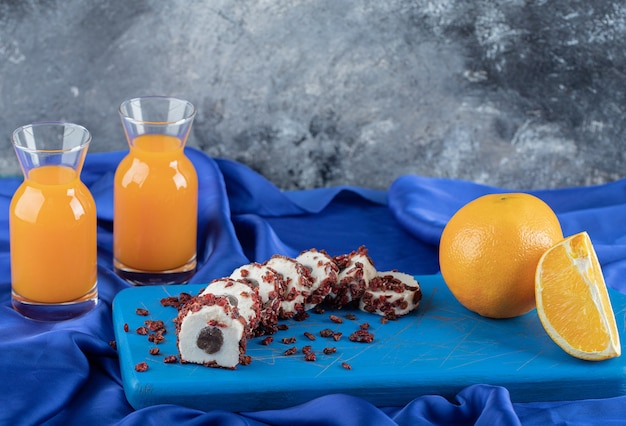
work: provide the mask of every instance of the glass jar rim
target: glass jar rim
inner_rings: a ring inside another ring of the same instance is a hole
[[[87,145],[89,145],[92,139],[91,133],[83,126],[72,122],[56,121],[44,121],[40,122],[36,122],[23,125],[15,129],[12,134],[12,142],[15,148],[25,152],[30,152],[67,153],[83,149]],[[83,133],[79,143],[68,148],[48,148],[42,149],[23,143],[17,135],[24,134],[28,134],[32,136],[31,141],[35,144],[35,136],[33,132],[33,129],[46,127],[51,128],[70,128]]]
[[[150,95],[131,98],[123,101],[118,108],[118,112],[123,119],[136,124],[141,124],[155,126],[166,126],[179,125],[194,119],[197,111],[195,105],[188,100],[171,96]],[[133,104],[137,104],[146,101],[155,103],[158,102],[162,103],[167,102],[167,103],[176,102],[189,109],[189,112],[180,119],[171,121],[153,121],[135,118],[124,111],[124,107]]]

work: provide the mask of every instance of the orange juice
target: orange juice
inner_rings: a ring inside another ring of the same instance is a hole
[[[87,187],[80,181],[78,173],[71,167],[51,165],[34,168],[28,172],[28,176],[14,194],[10,208],[10,246],[12,285],[13,291],[31,302],[48,303],[58,303],[75,301],[89,293],[97,283],[97,239],[96,206],[94,200]]]
[[[195,268],[196,245],[198,181],[194,166],[184,154],[182,141],[176,137],[160,134],[146,134],[136,137],[130,144],[130,152],[119,164],[115,175],[114,192],[114,260],[125,268],[143,272],[154,273],[172,271],[192,262]]]

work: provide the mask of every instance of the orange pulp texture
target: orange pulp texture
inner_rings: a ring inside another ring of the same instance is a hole
[[[55,165],[34,168],[16,191],[10,205],[10,242],[12,287],[15,292],[30,301],[44,303],[57,303],[77,300],[86,294],[97,284],[97,239],[96,206],[93,198],[86,186],[80,180],[78,174],[73,168]]]
[[[157,134],[147,134],[138,137],[131,142],[129,154],[120,162],[115,175],[114,192],[114,257],[126,266],[139,270],[156,272],[170,270],[184,265],[195,257],[196,249],[198,181],[195,169],[190,160],[184,155],[182,142],[176,137]]]
[[[600,360],[619,356],[621,352],[618,330],[600,264],[590,239],[585,231],[565,239],[546,252],[540,260],[536,274],[536,294],[538,315],[545,329],[552,339],[568,353],[579,358],[589,360]]]

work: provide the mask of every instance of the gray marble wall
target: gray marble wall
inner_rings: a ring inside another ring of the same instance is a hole
[[[343,0],[5,0],[0,2],[0,147],[0,174],[19,172],[8,137],[14,128],[33,121],[66,120],[83,124],[94,134],[90,152],[126,149],[126,145],[116,109],[124,98],[157,94],[185,97],[196,105],[199,111],[189,143],[213,156],[231,158],[247,164],[282,188],[293,189],[350,184],[385,189],[397,176],[408,173],[465,179],[517,189],[586,185],[611,181],[625,176],[624,141],[626,98],[626,6],[622,1],[424,0],[347,1]]]

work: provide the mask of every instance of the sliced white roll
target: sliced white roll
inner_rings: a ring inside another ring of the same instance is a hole
[[[339,268],[333,258],[324,251],[319,251],[315,249],[310,249],[301,252],[295,259],[298,262],[305,266],[309,271],[313,281],[309,295],[305,302],[305,310],[309,310],[323,302],[330,292],[332,287],[336,285],[338,281]]]
[[[191,363],[202,364],[209,367],[219,367],[229,369],[234,369],[244,359],[247,343],[246,336],[248,332],[246,321],[239,314],[236,308],[231,305],[226,296],[216,296],[212,294],[207,294],[194,297],[181,308],[175,321],[177,333],[177,344],[181,363]]]
[[[261,317],[261,300],[257,288],[240,281],[229,278],[221,278],[211,281],[209,284],[199,295],[212,294],[216,296],[226,296],[231,304],[237,308],[240,315],[246,320],[250,330],[254,330],[259,324]]]
[[[245,281],[258,288],[258,293],[261,301],[260,324],[255,334],[273,334],[277,331],[278,315],[280,304],[284,290],[284,283],[281,274],[270,267],[260,263],[255,262],[241,266],[231,273],[230,278]]]
[[[311,293],[311,288],[313,284],[313,280],[308,269],[303,265],[292,258],[281,255],[274,255],[264,264],[281,274],[285,286],[279,308],[278,317],[283,319],[292,318],[297,314],[305,311],[305,304],[307,299]]]
[[[357,302],[362,296],[370,280],[376,276],[377,272],[373,262],[369,255],[366,247],[362,246],[357,250],[348,254],[334,258],[340,269],[337,283],[332,286],[327,299],[332,307],[341,308],[353,302]]]
[[[390,319],[394,319],[407,314],[418,307],[422,297],[422,293],[418,281],[412,276],[408,274],[396,271],[388,271],[386,272],[380,272],[370,281],[359,302],[359,309],[363,311],[380,315]]]

